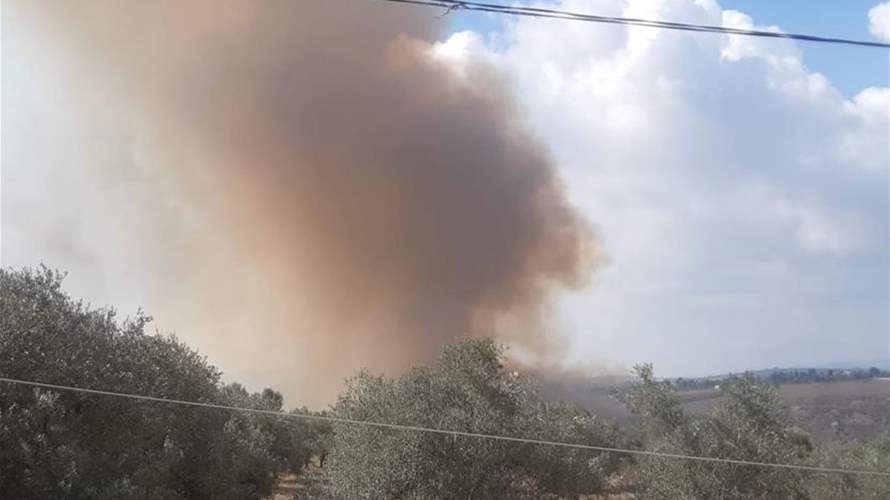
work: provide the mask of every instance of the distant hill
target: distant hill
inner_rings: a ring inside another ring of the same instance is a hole
[[[890,430],[890,381],[867,376],[855,378],[866,370],[852,363],[853,368],[845,368],[835,364],[833,368],[776,368],[756,371],[756,375],[765,379],[788,377],[796,373],[809,377],[814,373],[816,378],[812,381],[802,379],[780,382],[778,389],[783,408],[792,423],[808,431],[816,443],[855,438],[867,438]],[[613,391],[626,391],[633,382],[631,378],[615,377],[596,379],[578,377],[546,378],[540,380],[542,391],[548,399],[575,402],[597,415],[623,425],[631,424],[637,420],[626,407],[612,396]],[[681,390],[680,395],[684,408],[694,414],[705,413],[724,400],[723,393],[715,388],[726,375],[686,380],[699,382],[700,386]],[[828,378],[829,370],[833,378]]]
[[[826,368],[849,369],[854,369],[858,368],[867,369],[871,367],[876,367],[882,370],[890,371],[890,357],[886,358],[869,360],[867,361],[845,362],[826,363],[828,364],[816,366],[816,368]]]
[[[726,378],[745,373],[750,373],[758,378],[780,384],[799,383],[832,382],[867,379],[878,377],[890,377],[890,360],[875,360],[858,362],[842,362],[810,367],[793,367],[787,368],[777,367],[740,372],[698,377],[680,377],[664,379],[673,383],[681,390],[687,390],[707,388],[715,385]]]

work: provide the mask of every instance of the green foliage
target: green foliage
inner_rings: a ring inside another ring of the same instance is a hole
[[[259,499],[270,490],[275,469],[292,459],[294,442],[284,438],[288,428],[274,417],[262,418],[222,411],[78,393],[0,384],[0,488],[5,498],[27,499]],[[0,374],[7,377],[184,400],[281,410],[281,396],[271,391],[252,395],[239,386],[221,387],[219,371],[174,337],[143,334],[149,318],[141,314],[119,323],[113,310],[94,309],[70,299],[61,289],[62,274],[44,269],[18,271],[0,270]]]
[[[518,442],[296,419],[35,388],[0,383],[0,497],[21,499],[226,500],[260,499],[268,495],[276,472],[300,469],[317,458],[320,487],[346,499],[478,499],[567,498],[596,493],[619,464],[616,456],[600,452]],[[143,333],[150,319],[142,314],[119,322],[113,310],[95,309],[70,299],[61,289],[62,274],[44,268],[20,271],[0,270],[0,376],[105,390],[284,412],[283,396],[270,389],[254,394],[238,384],[221,384],[219,370],[174,337]],[[621,437],[615,429],[575,406],[544,401],[531,378],[505,369],[503,351],[491,340],[470,338],[446,347],[435,367],[418,367],[395,379],[361,372],[350,380],[332,411],[319,414],[367,421],[600,446],[621,446]],[[637,367],[638,383],[621,398],[642,421],[644,448],[668,453],[772,463],[800,463],[826,467],[890,471],[890,433],[869,441],[829,445],[814,450],[806,432],[786,426],[774,387],[749,375],[720,381],[725,401],[708,415],[687,415],[673,383],[656,381],[650,365]],[[886,477],[800,472],[757,466],[648,457],[639,460],[639,497],[659,499],[801,499],[826,500],[887,498],[890,482]]]
[[[829,444],[818,448],[808,461],[810,465],[825,467],[866,470],[890,472],[890,433],[885,433],[868,440]],[[813,474],[811,479],[807,484],[807,490],[814,500],[868,500],[886,499],[890,494],[890,478],[883,476],[835,474]]]
[[[722,386],[727,401],[707,416],[690,416],[682,409],[676,390],[669,382],[656,382],[650,365],[637,367],[638,383],[623,399],[631,411],[640,416],[644,426],[644,440],[647,449],[668,453],[774,463],[797,463],[808,454],[811,446],[806,436],[786,425],[778,409],[778,397],[773,387],[746,376],[724,380]],[[640,460],[641,497],[657,499],[730,499],[807,498],[804,477],[800,472],[757,466],[650,457]]]
[[[603,476],[614,468],[614,458],[598,452],[542,446],[532,444],[361,426],[336,425],[329,473],[337,491],[345,499],[457,499],[540,498],[550,495],[571,496],[598,491]],[[613,438],[611,430],[586,412],[569,405],[544,403],[529,379],[504,369],[502,351],[489,339],[467,339],[445,348],[437,367],[416,368],[399,378],[393,379],[362,372],[349,381],[335,408],[336,415],[344,418],[492,434],[607,446]]]

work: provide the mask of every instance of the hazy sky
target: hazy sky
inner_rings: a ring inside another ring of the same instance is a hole
[[[514,98],[515,112],[549,156],[540,162],[554,165],[572,206],[592,225],[604,257],[584,290],[558,289],[550,305],[546,335],[569,346],[565,364],[590,370],[624,370],[636,362],[653,362],[659,375],[695,375],[743,369],[890,358],[890,254],[890,137],[890,96],[886,49],[843,47],[539,19],[500,18],[464,13],[450,16],[451,26],[426,51],[457,78],[476,77],[476,67],[493,68],[498,75],[498,91]],[[140,184],[147,179],[165,189],[154,161],[202,162],[205,158],[155,150],[152,133],[132,136],[115,131],[136,120],[126,102],[109,99],[83,100],[65,81],[67,67],[28,58],[34,54],[67,62],[65,52],[34,24],[3,40],[3,86],[2,265],[16,267],[41,263],[70,271],[68,290],[99,305],[117,305],[125,315],[141,305],[156,316],[156,326],[189,341],[234,376],[258,385],[287,386],[286,364],[273,345],[252,342],[249,335],[224,348],[213,336],[188,329],[195,323],[165,312],[158,290],[169,290],[186,277],[157,272],[142,256],[147,251],[136,237],[108,239],[109,232],[164,234],[164,224],[200,216],[175,203],[154,199]],[[886,40],[887,8],[874,2],[823,2],[813,9],[763,2],[688,0],[579,0],[541,3],[589,13],[746,27],[777,26],[791,31]],[[65,159],[109,158],[136,165],[118,178]],[[271,363],[240,363],[236,345],[248,346],[254,356],[269,348]],[[413,12],[405,23],[434,23],[435,10],[390,5]],[[91,130],[104,130],[106,135],[63,136],[61,132],[85,128],[78,120],[89,113]],[[207,260],[223,260],[238,252],[225,245],[203,249]],[[105,79],[89,77],[90,96],[104,95]],[[154,241],[151,247],[168,254],[179,240]],[[150,66],[143,74],[146,88],[155,84]],[[233,87],[234,112],[243,105]],[[358,31],[374,17],[349,25]],[[261,293],[264,283],[255,283],[249,294]],[[274,314],[274,305],[265,304],[263,314]],[[108,79],[125,78],[111,70]],[[49,115],[53,124],[39,125]]]

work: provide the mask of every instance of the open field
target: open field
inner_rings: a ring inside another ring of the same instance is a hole
[[[849,381],[783,385],[779,387],[779,393],[790,420],[796,425],[808,430],[816,442],[825,442],[834,440],[867,437],[890,430],[890,379],[870,379]],[[580,380],[558,384],[544,384],[544,388],[550,398],[576,401],[593,413],[620,424],[633,422],[634,418],[621,403],[611,396],[614,387],[603,386],[585,387]],[[705,413],[724,400],[717,389],[697,389],[680,392],[686,408],[693,413]]]
[[[790,420],[797,425],[809,431],[816,442],[825,442],[839,439],[864,438],[890,430],[890,380],[882,379],[868,379],[864,380],[825,383],[791,384],[780,386],[779,393]],[[689,399],[685,406],[692,412],[706,412],[722,399],[716,391],[691,391],[683,395]]]

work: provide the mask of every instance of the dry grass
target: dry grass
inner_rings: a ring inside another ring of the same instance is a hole
[[[855,438],[867,438],[890,430],[890,381],[883,379],[868,379],[853,381],[800,384],[787,384],[779,387],[779,392],[783,407],[794,424],[808,431],[816,443]],[[691,413],[706,413],[723,400],[718,393],[711,391],[712,396],[707,398],[707,391],[690,391],[690,397],[686,398],[684,393],[685,406]]]

